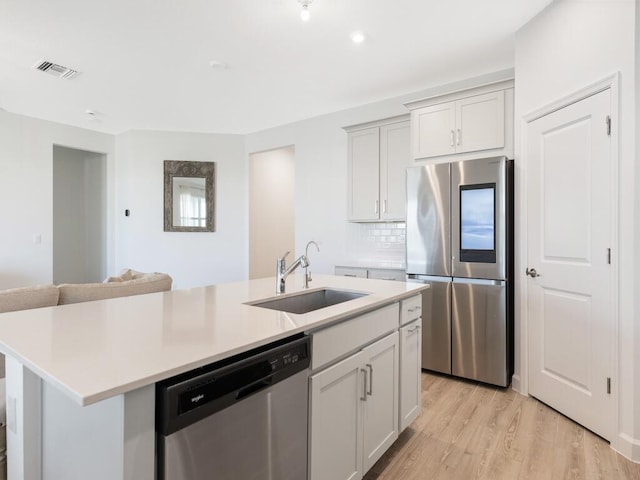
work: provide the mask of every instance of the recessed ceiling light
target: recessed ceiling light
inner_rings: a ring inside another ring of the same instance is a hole
[[[213,69],[219,70],[223,70],[228,68],[228,66],[226,63],[219,61],[211,60],[209,63],[210,67]]]
[[[365,40],[365,36],[362,32],[358,31],[351,33],[351,38],[354,43],[361,43]]]
[[[309,6],[313,1],[314,0],[298,0],[301,5],[302,5],[302,9],[300,15],[302,20],[306,22],[307,21],[308,21],[310,17]]]

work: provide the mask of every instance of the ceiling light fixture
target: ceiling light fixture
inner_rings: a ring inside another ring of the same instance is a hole
[[[309,6],[313,1],[314,0],[298,0],[301,5],[302,5],[302,9],[300,15],[302,20],[304,21],[308,21],[310,17]]]
[[[363,33],[359,31],[358,31],[351,33],[351,38],[354,43],[362,43],[365,39],[365,37]]]

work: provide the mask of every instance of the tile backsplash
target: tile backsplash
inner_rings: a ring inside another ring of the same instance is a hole
[[[404,263],[405,257],[406,223],[402,222],[392,222],[388,223],[352,223],[350,228],[351,236],[349,244],[349,249],[357,258],[364,259],[376,259],[382,261]]]

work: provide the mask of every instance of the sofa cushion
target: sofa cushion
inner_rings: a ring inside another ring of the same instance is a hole
[[[41,285],[36,286],[17,288],[0,291],[0,313],[10,312],[29,309],[53,306],[58,305],[59,295],[58,288],[54,285]]]
[[[62,284],[58,286],[59,294],[59,304],[61,305],[135,295],[166,291],[171,290],[172,279],[169,275],[162,273],[147,273],[131,280],[127,280],[104,283],[66,284]]]
[[[147,274],[140,272],[136,272],[130,269],[124,269],[116,276],[110,276],[105,279],[102,283],[106,283],[121,282],[131,280]]]

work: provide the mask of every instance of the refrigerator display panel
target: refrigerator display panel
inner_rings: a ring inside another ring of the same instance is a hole
[[[464,262],[496,263],[496,233],[495,198],[496,184],[477,184],[475,185],[460,185],[460,260]]]

